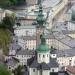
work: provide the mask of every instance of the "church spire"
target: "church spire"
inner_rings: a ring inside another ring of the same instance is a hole
[[[39,27],[44,27],[45,20],[42,7],[42,4],[40,2],[39,6],[39,10],[38,15],[36,19],[37,21],[37,25],[38,23]]]

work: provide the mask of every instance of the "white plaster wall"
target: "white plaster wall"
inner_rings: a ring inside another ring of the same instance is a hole
[[[37,56],[38,63],[43,63],[41,62],[49,63],[50,61],[50,52],[46,52],[48,53],[38,53]],[[43,56],[44,54],[44,58]]]
[[[17,55],[15,56],[18,60],[19,58],[20,64],[21,65],[27,65],[27,59],[31,58],[31,57],[35,55]]]
[[[38,75],[38,72],[36,68],[29,68],[29,75]],[[33,72],[33,69],[35,69],[35,72]]]
[[[75,58],[74,60],[74,57],[60,57],[58,58],[57,59],[57,60],[59,64],[60,67],[66,66],[70,65],[70,59],[71,61],[71,66],[75,65],[74,62]]]
[[[55,54],[50,54],[51,58],[56,58],[58,56]]]
[[[50,70],[43,70],[42,75],[50,75]]]
[[[75,33],[73,34],[69,34],[67,35],[75,39]]]
[[[56,68],[51,68],[50,72],[53,72],[54,69],[54,72],[58,72],[58,67]]]
[[[72,57],[72,63],[71,61],[72,64],[70,65],[75,66],[75,56]]]

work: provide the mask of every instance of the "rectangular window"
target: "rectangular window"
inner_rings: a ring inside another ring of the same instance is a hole
[[[54,69],[52,69],[52,72],[54,72]]]
[[[33,69],[33,72],[35,72],[35,69]]]

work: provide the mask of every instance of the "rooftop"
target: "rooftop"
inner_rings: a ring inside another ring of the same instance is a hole
[[[69,66],[67,68],[67,72],[69,72],[74,75],[75,75],[75,67]]]
[[[52,68],[58,67],[58,62],[57,64],[56,59],[52,59],[51,58],[50,63],[47,64],[43,62],[44,63],[38,63],[36,59],[34,59],[33,57],[32,62],[28,62],[32,64],[28,65],[32,68],[34,68],[46,70]],[[30,58],[29,60],[31,60]]]
[[[18,37],[24,40],[36,40],[36,36],[21,36],[23,37]],[[54,38],[54,36],[49,34],[46,34],[45,37],[46,39],[50,39]]]
[[[72,48],[75,48],[75,39],[73,39],[69,37],[64,34],[62,33],[64,32],[56,32],[54,33],[55,39],[56,39],[66,45]]]
[[[42,4],[45,8],[52,7],[53,7],[60,3],[62,0],[44,0],[42,3]]]
[[[17,25],[16,30],[23,29],[36,29],[36,26],[34,25],[20,25],[22,26],[18,26]]]
[[[65,50],[64,51],[60,50],[55,50],[50,53],[52,54],[57,54],[57,57],[71,57],[75,56],[75,48],[71,49]]]
[[[16,55],[35,55],[35,51],[33,50],[21,50],[17,51]]]
[[[11,58],[7,60],[7,64],[8,66],[12,66],[12,67],[16,65],[18,62],[19,64],[19,60],[15,58],[11,57],[13,58]]]

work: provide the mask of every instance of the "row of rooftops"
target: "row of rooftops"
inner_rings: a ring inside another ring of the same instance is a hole
[[[57,54],[57,57],[71,57],[75,56],[75,48],[71,49],[65,50],[64,51],[60,50],[55,50],[51,51],[51,54]]]
[[[66,35],[67,33],[70,34],[68,33],[73,33],[75,31],[63,31],[61,32],[54,32],[53,34],[49,34],[49,33],[45,35],[45,38],[48,39],[55,39],[68,46],[72,48],[74,48],[75,46],[75,39],[72,38]],[[36,36],[21,36],[23,37],[18,37],[24,40],[36,40]]]
[[[10,50],[15,50],[16,51],[16,55],[35,55],[36,51],[35,53],[35,50],[30,50],[21,48],[16,42],[14,43],[12,43],[9,49]],[[59,50],[53,50],[52,49],[51,54],[57,54],[57,57],[70,57],[75,56],[75,48],[71,48],[73,49],[63,50],[65,51]]]
[[[54,34],[55,38],[56,39],[63,43],[64,44],[72,48],[74,48],[75,46],[75,39],[73,39],[69,37],[66,35],[65,36],[62,32],[58,33],[58,32]]]

